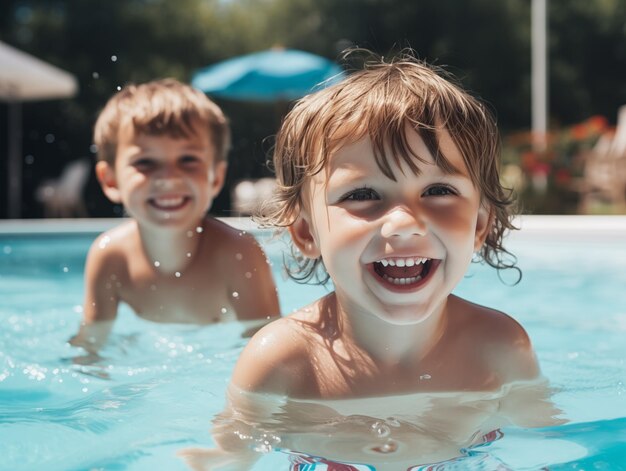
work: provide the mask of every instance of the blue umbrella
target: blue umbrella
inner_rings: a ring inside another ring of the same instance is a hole
[[[327,59],[307,52],[290,49],[273,49],[236,57],[204,68],[196,72],[192,79],[192,85],[208,94],[229,99],[268,102],[293,100],[301,97],[316,89],[341,80],[344,74],[342,69],[335,63]]]

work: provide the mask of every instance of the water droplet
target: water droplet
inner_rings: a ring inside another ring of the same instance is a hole
[[[390,430],[389,428],[384,422],[376,421],[371,426],[372,431],[380,438],[385,438],[389,436],[390,434]]]
[[[179,278],[181,277],[181,273],[177,271],[176,273],[175,271],[175,275],[178,279]]]
[[[66,266],[64,267],[63,268],[63,272],[65,273],[69,272],[69,268]]]
[[[152,291],[156,291],[157,289],[156,285],[152,284],[150,287],[150,288]]]
[[[250,272],[246,272],[245,275],[246,278],[249,279],[252,277],[252,273]]]
[[[90,152],[94,154],[97,153],[98,148],[97,145],[93,144],[89,147]]]
[[[24,160],[27,165],[31,165],[33,164],[35,159],[33,155],[29,154],[24,157]]]
[[[154,264],[155,267],[159,267],[160,266],[160,262],[159,261],[155,261]]]
[[[203,231],[203,227],[199,226],[196,228],[196,232],[198,233],[202,233]]]
[[[114,62],[116,62],[118,58],[117,57],[116,55],[112,55],[111,57],[111,61]]]
[[[227,312],[227,309],[224,307],[221,308],[221,313],[224,314],[228,313]]]
[[[83,389],[82,387],[82,391],[83,393],[87,393],[88,392],[88,388],[87,387],[84,387]]]
[[[193,231],[187,231],[187,235],[189,238],[193,237],[194,234]]]
[[[94,79],[98,79],[99,77],[99,73],[94,71],[92,74],[92,76]]]
[[[118,85],[116,88],[118,92],[119,91],[121,90],[121,86]]]
[[[239,297],[239,293],[235,291],[235,292],[232,293],[233,298],[237,298]]]
[[[235,256],[236,260],[241,261],[243,259],[243,255],[240,253],[236,253]]]
[[[189,258],[192,256],[191,252],[189,252],[185,255]]]
[[[4,254],[8,254],[7,255],[12,253],[12,247],[10,246],[4,246],[3,249]]]
[[[430,374],[422,374],[424,375],[420,375],[419,378],[421,380],[430,380],[432,378]]]

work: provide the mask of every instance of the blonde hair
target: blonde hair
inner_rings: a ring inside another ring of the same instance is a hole
[[[301,99],[287,115],[276,137],[273,159],[277,180],[277,189],[272,200],[266,204],[256,220],[264,226],[287,227],[293,223],[303,205],[302,196],[303,185],[326,166],[332,155],[340,148],[367,136],[371,140],[377,165],[386,176],[395,181],[391,162],[398,166],[402,161],[416,174],[420,174],[419,163],[424,161],[413,152],[408,144],[406,130],[407,125],[418,132],[439,167],[452,174],[456,171],[439,148],[437,129],[445,128],[461,153],[473,183],[480,191],[483,203],[491,209],[493,222],[480,254],[488,264],[497,268],[515,268],[515,261],[506,261],[503,256],[510,253],[504,249],[502,242],[505,231],[514,228],[511,222],[512,193],[500,184],[499,169],[500,141],[494,117],[483,103],[452,82],[448,74],[417,59],[411,53],[403,53],[388,63],[379,58],[365,64],[364,69],[351,74],[343,81]],[[309,260],[293,251],[296,269],[287,269],[295,280],[309,281],[322,265],[321,259]]]
[[[97,158],[114,165],[120,129],[124,126],[131,125],[136,133],[152,135],[169,135],[175,138],[186,138],[198,132],[207,132],[214,147],[216,161],[226,160],[230,145],[230,131],[228,122],[220,108],[203,93],[174,79],[168,78],[137,85],[132,84],[126,86],[109,100],[100,114],[94,127],[94,141],[97,147]]]

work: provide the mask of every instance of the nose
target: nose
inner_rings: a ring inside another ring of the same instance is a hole
[[[167,165],[162,167],[156,176],[155,181],[155,186],[161,190],[166,189],[172,188],[178,181],[180,176],[178,171],[175,166],[171,166]]]
[[[423,217],[418,213],[412,211],[405,207],[396,207],[387,213],[381,229],[381,235],[384,237],[404,237],[421,236],[426,233],[426,226]]]

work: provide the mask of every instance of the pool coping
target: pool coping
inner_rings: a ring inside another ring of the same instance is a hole
[[[582,215],[578,216],[562,215],[523,215],[515,218],[514,224],[521,231],[513,231],[514,237],[555,235],[559,237],[576,238],[593,236],[605,239],[623,239],[626,243],[626,215]],[[126,218],[101,218],[99,219],[37,219],[15,220],[0,220],[0,235],[57,234],[64,234],[99,233],[111,228],[123,222]],[[259,230],[249,217],[229,217],[219,219],[233,226],[243,230]]]

